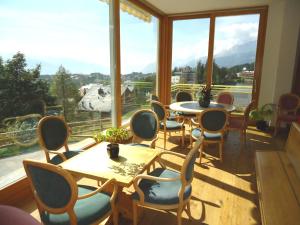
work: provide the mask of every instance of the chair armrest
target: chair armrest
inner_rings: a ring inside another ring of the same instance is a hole
[[[159,137],[158,134],[157,134],[155,139],[152,140],[150,144],[151,149],[152,148],[155,148],[156,141],[157,141]]]
[[[163,151],[159,153],[157,157],[157,160],[156,160],[160,165],[162,168],[166,168],[166,166],[162,161],[162,155],[173,155],[181,158],[184,159],[186,158],[186,155],[170,151]]]
[[[173,178],[163,178],[147,175],[141,174],[136,176],[133,182],[133,185],[136,191],[139,196],[140,200],[141,203],[145,203],[144,202],[145,197],[143,192],[138,185],[141,180],[144,179],[163,182],[168,182],[180,180],[181,178],[180,176]]]
[[[115,178],[111,179],[107,181],[100,187],[93,191],[89,193],[84,195],[78,196],[78,200],[84,199],[92,196],[100,192],[109,185],[113,184],[114,185],[114,189],[111,197],[111,201],[114,201],[115,197],[116,199],[117,190],[117,186],[115,182],[116,182]]]
[[[191,117],[191,125],[194,125],[199,126],[201,124],[197,122],[196,122],[193,117],[192,119]]]
[[[160,158],[162,157],[160,156],[167,154],[172,155],[185,159],[186,157],[186,155],[180,153],[169,151],[163,151],[159,153],[158,156]]]
[[[50,151],[48,150],[49,153],[55,154],[60,156],[63,160],[64,161],[68,160],[67,159],[63,153],[55,151]]]

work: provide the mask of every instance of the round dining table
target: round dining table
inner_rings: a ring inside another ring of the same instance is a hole
[[[205,109],[212,108],[223,108],[229,113],[235,110],[235,106],[227,104],[223,104],[214,102],[211,102],[209,106],[205,108],[200,106],[198,102],[199,101],[185,101],[181,102],[176,102],[169,105],[169,108],[174,111],[188,113],[194,114],[198,114],[205,110]]]

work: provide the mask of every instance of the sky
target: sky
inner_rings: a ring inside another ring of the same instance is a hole
[[[109,11],[109,4],[97,0],[0,0],[0,56],[5,60],[9,59],[19,51],[25,54],[29,69],[38,64],[42,64],[41,74],[54,74],[62,64],[69,72],[87,74],[95,72],[100,72],[106,74],[110,74]],[[149,24],[125,12],[121,11],[120,17],[121,35],[121,73],[125,74],[142,71],[146,68],[154,68],[157,56],[158,21],[154,16]],[[197,58],[207,55],[209,19],[196,19],[195,20],[175,21],[174,26],[173,55],[174,62],[191,58]],[[258,15],[240,16],[216,19],[216,32],[215,55],[237,44],[257,39]]]

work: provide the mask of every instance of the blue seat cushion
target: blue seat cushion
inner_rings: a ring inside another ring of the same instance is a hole
[[[182,128],[182,125],[176,121],[171,120],[167,120],[166,123],[166,130],[178,130]],[[162,121],[160,124],[160,129],[164,129],[164,124]]]
[[[175,204],[179,203],[178,193],[180,189],[182,184],[180,179],[176,181],[164,182],[159,182],[143,179],[139,184],[139,186],[143,192],[145,196],[145,202],[150,203],[164,205]],[[149,175],[162,178],[171,178],[180,177],[180,173],[171,170],[160,168],[156,168],[158,169],[153,170]],[[191,185],[188,185],[184,192],[184,199],[186,199],[191,195],[192,189]],[[135,200],[139,200],[139,196],[136,191],[131,197]]]
[[[105,193],[98,193],[94,195],[85,199],[79,200],[75,203],[74,209],[77,219],[78,225],[83,225],[90,224],[103,217],[107,213],[111,210],[110,199],[110,195]],[[52,214],[45,212],[41,214],[41,219],[44,224],[51,225],[70,225],[68,213],[58,214]],[[82,195],[87,194],[96,189],[97,188],[87,186],[79,185],[78,188],[78,196]]]
[[[204,139],[209,140],[221,140],[222,135],[220,134],[222,133],[214,133],[204,132]],[[199,139],[201,135],[201,130],[198,128],[197,128],[193,130],[192,133],[192,137],[196,139]]]
[[[72,150],[74,151],[69,151],[63,152],[64,156],[68,159],[73,157],[77,155],[81,152],[83,151],[81,150]],[[59,155],[55,155],[55,156],[51,158],[50,162],[55,165],[57,165],[63,162],[63,160]]]
[[[140,143],[131,143],[126,145],[132,146],[136,146],[147,147],[151,147],[149,145]]]
[[[171,111],[169,115],[168,120],[176,120],[178,116],[176,112]]]

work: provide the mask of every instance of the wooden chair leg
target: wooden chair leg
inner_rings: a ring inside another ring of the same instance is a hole
[[[182,131],[182,146],[184,146],[185,138],[185,129],[183,126]]]
[[[133,201],[133,225],[137,225],[138,223],[138,213],[137,215],[138,211],[137,213],[138,207],[138,206],[136,202],[137,201]]]
[[[167,132],[165,130],[164,135],[164,151],[166,148],[166,140]]]
[[[200,148],[199,149],[200,154],[199,155],[199,162],[201,166],[202,153],[203,153],[204,144],[201,144]]]
[[[178,225],[182,225],[182,215],[183,207],[179,207],[177,211],[177,223]]]
[[[118,221],[119,216],[119,212],[117,207],[114,207],[112,214],[113,218],[113,225],[119,225],[119,219]]]
[[[192,219],[190,206],[190,202],[189,200],[186,206],[187,208],[187,214],[190,220]]]
[[[223,162],[223,144],[221,141],[219,144],[219,153],[220,161]]]

